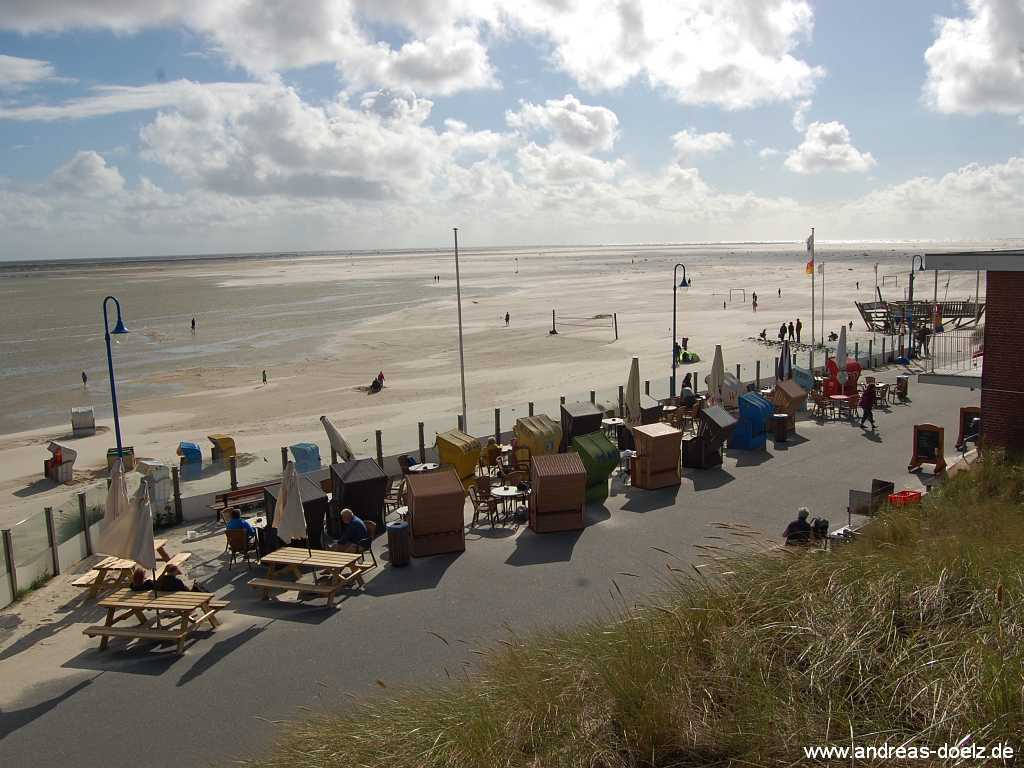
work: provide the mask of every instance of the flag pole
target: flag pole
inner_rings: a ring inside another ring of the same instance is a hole
[[[815,271],[816,267],[814,253],[814,227],[812,227],[810,241],[811,263],[812,289],[812,314],[811,319],[812,323],[811,336],[810,366],[812,377],[814,374],[814,353],[816,333],[815,316]]]

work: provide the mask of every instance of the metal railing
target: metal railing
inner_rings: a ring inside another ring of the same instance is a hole
[[[983,355],[985,327],[983,325],[976,328],[932,334],[929,339],[928,350],[928,367],[932,373],[938,372],[976,370],[980,376]]]

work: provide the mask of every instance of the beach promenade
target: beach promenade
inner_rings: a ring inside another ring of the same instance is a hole
[[[359,697],[387,692],[380,687],[456,679],[478,658],[475,651],[492,647],[509,633],[570,625],[622,605],[616,585],[628,602],[656,589],[670,566],[702,561],[697,545],[715,543],[715,522],[742,523],[764,532],[766,541],[775,543],[798,506],[805,505],[836,527],[845,524],[849,488],[868,489],[874,476],[913,489],[929,478],[907,474],[913,424],[931,421],[945,427],[947,460],[952,460],[959,406],[978,404],[978,393],[962,388],[911,384],[910,402],[877,411],[877,435],[849,423],[801,421],[796,439],[763,453],[729,452],[721,471],[686,470],[681,487],[653,491],[634,490],[613,477],[609,500],[587,510],[587,527],[581,533],[537,535],[521,527],[470,530],[465,554],[414,560],[410,568],[373,570],[364,592],[353,593],[334,610],[261,602],[246,583],[252,574],[241,566],[228,573],[223,559],[215,559],[190,570],[231,604],[216,633],[200,633],[183,657],[150,649],[100,651],[80,630],[103,614],[101,608],[61,605],[68,590],[54,583],[28,598],[31,606],[47,605],[56,623],[25,632],[5,613],[0,640],[0,755],[4,764],[24,767],[63,764],[87,767],[224,765],[233,759],[262,755],[273,741],[276,722],[318,710],[358,707]],[[878,372],[880,381],[895,380],[896,368]],[[368,728],[401,728],[401,724],[366,723]],[[385,549],[384,536],[377,541],[378,554]],[[220,538],[208,541],[219,552]]]

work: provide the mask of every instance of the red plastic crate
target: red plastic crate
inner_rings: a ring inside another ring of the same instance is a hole
[[[889,495],[888,500],[892,506],[897,507],[920,503],[922,496],[922,492],[905,489]]]

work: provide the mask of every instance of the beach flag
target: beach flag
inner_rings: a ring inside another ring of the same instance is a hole
[[[805,272],[806,275],[813,275],[814,269],[814,235],[812,231],[806,242],[807,246],[807,250],[811,255],[806,265]]]

